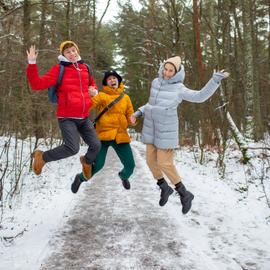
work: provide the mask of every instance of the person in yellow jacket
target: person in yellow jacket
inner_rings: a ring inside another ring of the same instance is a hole
[[[130,189],[130,185],[129,178],[132,174],[135,166],[134,158],[130,144],[130,138],[127,129],[129,124],[135,124],[135,120],[131,117],[134,112],[133,106],[129,96],[125,93],[123,97],[106,112],[102,116],[96,123],[96,131],[101,143],[101,149],[97,156],[95,161],[92,165],[91,177],[103,168],[105,161],[108,149],[110,146],[114,149],[120,160],[123,166],[123,168],[118,174],[125,189]],[[92,95],[97,94],[92,99],[93,103],[93,107],[96,107],[98,114],[124,91],[124,85],[122,82],[122,77],[114,70],[105,71],[104,77],[102,83],[104,88],[98,94],[93,92],[93,90],[89,92]],[[88,180],[83,173],[81,173],[76,175],[75,179],[71,187],[72,192],[76,193],[80,187],[81,183]]]

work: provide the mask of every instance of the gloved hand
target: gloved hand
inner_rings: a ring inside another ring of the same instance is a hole
[[[229,77],[230,73],[224,71],[224,69],[220,71],[215,72],[217,71],[215,70],[214,69],[213,75],[212,77],[215,82],[219,84],[220,83],[222,79]]]
[[[142,112],[139,110],[138,110],[132,115],[136,118],[137,118],[142,116]]]

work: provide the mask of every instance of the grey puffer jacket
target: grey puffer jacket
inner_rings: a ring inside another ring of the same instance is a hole
[[[144,116],[144,120],[142,132],[142,142],[146,144],[154,144],[157,148],[164,149],[173,149],[179,146],[179,121],[177,111],[178,105],[184,100],[191,102],[202,103],[212,96],[220,84],[221,79],[225,76],[220,72],[214,73],[213,77],[208,82],[200,91],[188,89],[183,83],[185,75],[184,68],[182,64],[180,71],[167,81],[163,77],[163,64],[159,70],[159,77],[153,80],[149,100],[145,105],[139,108],[137,112],[134,113],[135,117]]]

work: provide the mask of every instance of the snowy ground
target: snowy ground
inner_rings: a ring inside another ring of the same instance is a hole
[[[253,168],[249,169],[239,163],[239,155],[237,151],[227,151],[225,179],[221,179],[215,166],[216,154],[207,151],[204,165],[200,165],[194,161],[194,153],[185,148],[178,152],[175,159],[185,184],[195,195],[192,211],[186,215],[182,215],[179,198],[174,194],[164,208],[158,206],[159,192],[145,163],[145,146],[138,142],[132,142],[136,163],[136,169],[131,179],[132,190],[124,190],[116,174],[121,166],[114,152],[110,150],[104,170],[83,186],[76,195],[71,193],[70,186],[73,176],[80,170],[79,155],[65,160],[47,164],[41,177],[36,177],[32,173],[23,175],[22,193],[12,205],[11,209],[5,209],[0,226],[0,270],[16,270],[87,269],[109,269],[184,270],[188,269],[203,270],[270,270],[270,213],[260,180],[261,172],[266,170],[258,158]],[[270,195],[269,170],[265,178],[264,187]],[[80,153],[85,152],[83,146]]]

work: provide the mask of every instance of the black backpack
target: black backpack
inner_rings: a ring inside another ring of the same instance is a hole
[[[56,85],[54,86],[50,86],[48,89],[48,97],[50,102],[54,104],[56,104],[58,103],[57,90],[57,89],[60,85],[62,81],[64,73],[64,70],[65,66],[61,64],[60,65],[60,70]],[[89,75],[89,79],[91,75],[92,77],[92,69],[90,65],[86,64],[85,64],[87,67]]]

